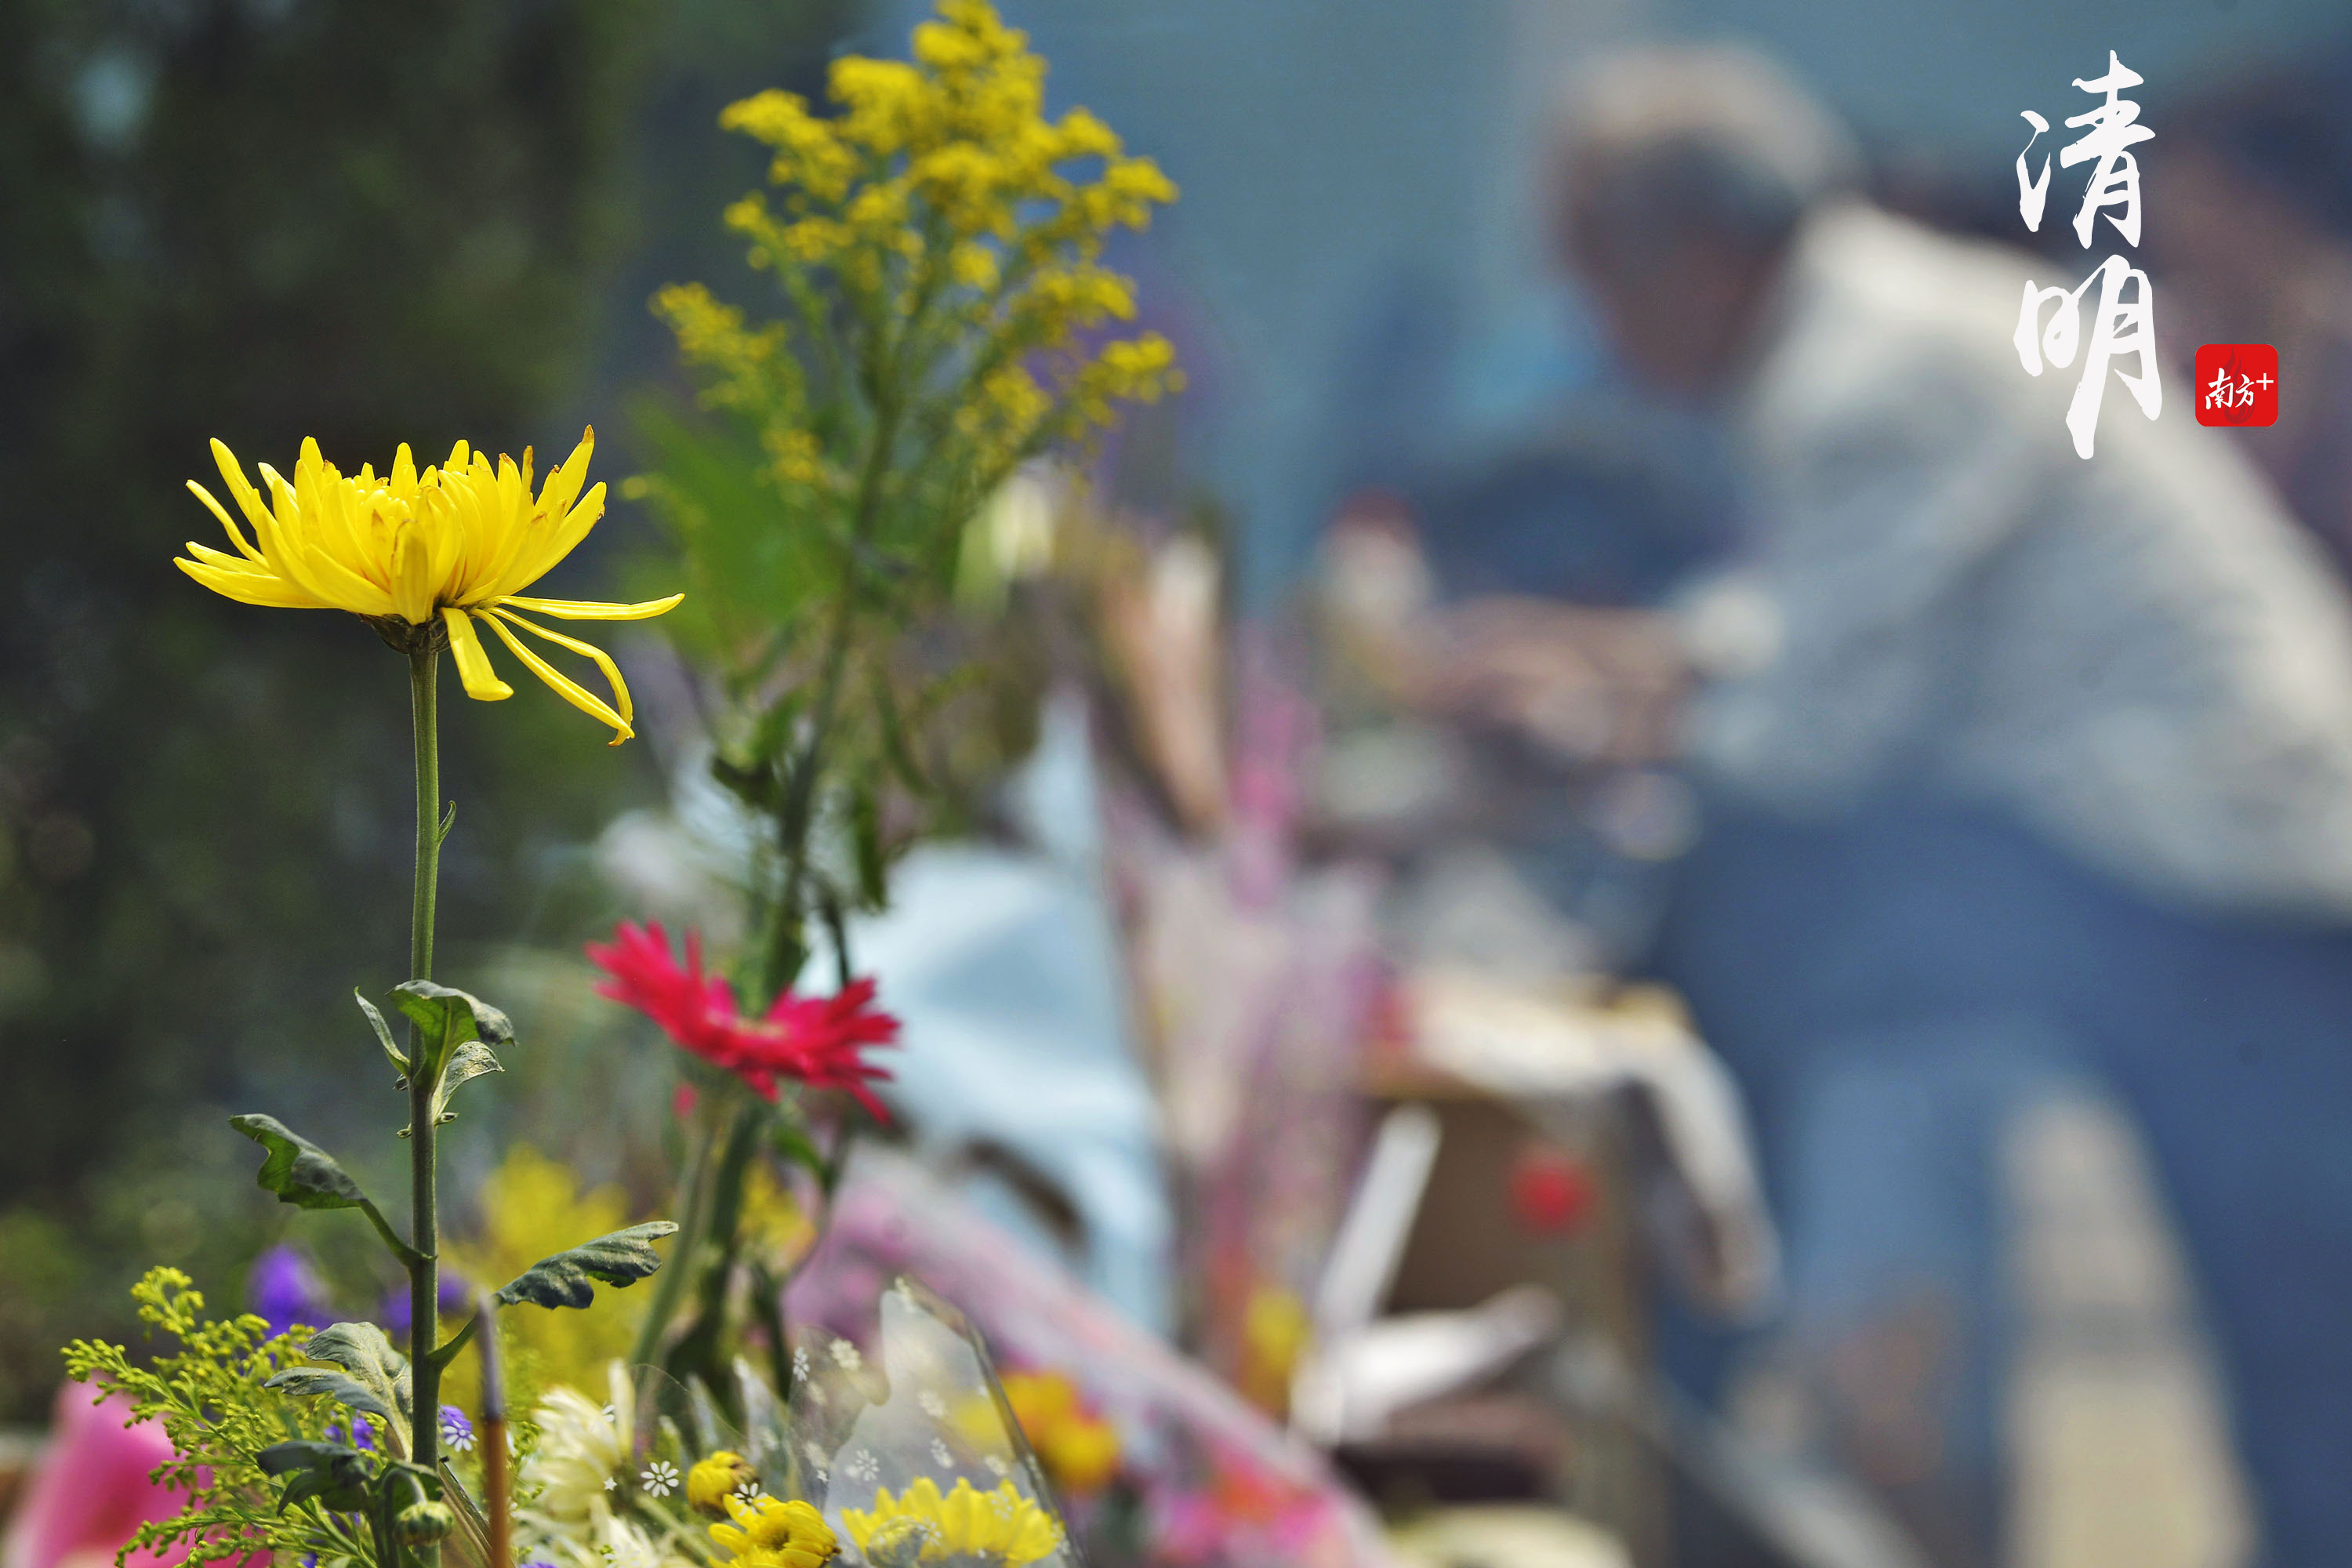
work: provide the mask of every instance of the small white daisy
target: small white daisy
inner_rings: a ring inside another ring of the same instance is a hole
[[[666,1497],[678,1486],[679,1473],[675,1466],[665,1460],[656,1459],[641,1473],[640,1479],[648,1495],[657,1498]]]
[[[608,1476],[604,1482],[604,1489],[607,1491],[614,1491],[617,1487],[617,1478]]]
[[[991,1454],[984,1457],[982,1462],[989,1470],[1002,1479],[1011,1478],[1012,1468],[1005,1458],[998,1455]]]
[[[918,1394],[918,1405],[924,1413],[935,1419],[943,1420],[947,1415],[947,1407],[944,1400],[935,1390],[924,1389]]]
[[[812,1363],[808,1349],[804,1345],[794,1349],[792,1363],[795,1382],[806,1379],[810,1374]]]
[[[830,1353],[836,1365],[846,1371],[856,1371],[862,1364],[862,1358],[856,1345],[847,1340],[835,1340],[830,1347]]]
[[[944,1468],[953,1466],[953,1456],[942,1438],[933,1437],[930,1447],[930,1453],[936,1464]]]

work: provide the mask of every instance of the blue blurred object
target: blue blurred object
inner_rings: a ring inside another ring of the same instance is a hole
[[[912,1123],[926,1155],[953,1167],[978,1152],[1011,1157],[980,1163],[965,1183],[976,1203],[1048,1257],[1057,1257],[1137,1322],[1164,1335],[1174,1321],[1169,1263],[1174,1226],[1159,1159],[1157,1108],[1131,1045],[1122,986],[1123,964],[1102,879],[1084,707],[1067,698],[1049,706],[1039,747],[1015,787],[1015,805],[1041,850],[1025,852],[976,844],[929,845],[908,856],[894,878],[891,909],[852,928],[857,967],[885,976],[884,1002],[904,1025],[889,1100]],[[1076,1236],[1055,1237],[1031,1197],[1000,1180],[1006,1165],[1035,1174],[1075,1215]]]
[[[1797,1306],[1828,1331],[1922,1282],[1961,1308],[1961,1366],[1946,1414],[1956,1458],[1988,1467],[1996,1446],[1987,1395],[2005,1335],[1990,1235],[1990,1126],[2034,1084],[2062,1072],[2095,1078],[2137,1114],[2205,1294],[2242,1457],[2263,1508],[2263,1563],[2299,1568],[2339,1562],[2352,1516],[2352,1341],[2343,1310],[2352,1299],[2352,1142],[2342,1130],[2352,1095],[2352,931],[2221,919],[2160,907],[2077,865],[1997,815],[1888,798],[1826,826],[1719,813],[1685,873],[1659,964],[1748,1089],[1778,1209],[1787,1216]],[[1997,1495],[1998,1477],[1979,1472],[1980,1495]]]

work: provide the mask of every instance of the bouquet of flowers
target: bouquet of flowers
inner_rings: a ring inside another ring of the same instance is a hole
[[[656,304],[706,380],[715,426],[654,421],[664,464],[635,486],[675,529],[690,592],[614,604],[530,595],[603,515],[604,485],[587,485],[593,431],[551,471],[457,444],[444,463],[342,470],[306,441],[289,478],[213,447],[228,502],[192,483],[228,547],[191,543],[179,566],[203,586],[249,605],[353,613],[409,664],[417,805],[408,981],[358,1009],[405,1104],[411,1203],[404,1230],[329,1152],[263,1111],[231,1121],[262,1150],[258,1184],[289,1205],[360,1213],[407,1277],[404,1343],[367,1321],[273,1328],[257,1315],[210,1320],[191,1279],[159,1268],[137,1289],[142,1319],[179,1345],[150,1363],[103,1342],[68,1346],[68,1372],[166,1431],[175,1457],[158,1474],[187,1500],[125,1549],[178,1548],[195,1563],[267,1553],[289,1563],[509,1567],[517,1543],[547,1568],[940,1563],[1000,1568],[1076,1560],[1045,1481],[980,1342],[954,1310],[908,1280],[887,1292],[877,1360],[839,1338],[790,1342],[773,1261],[743,1247],[771,1161],[832,1188],[857,1115],[882,1118],[872,1051],[898,1031],[848,954],[845,913],[881,904],[892,858],[948,820],[1000,665],[971,585],[1000,566],[989,504],[1023,466],[1179,383],[1165,340],[1106,331],[1134,314],[1130,284],[1099,262],[1104,239],[1175,195],[1165,177],[1085,110],[1043,114],[1044,64],[982,0],[943,0],[906,62],[845,58],[833,67],[831,117],[781,91],[737,103],[722,121],[772,147],[771,186],[727,213],[781,289],[786,315],[759,325],[697,284],[663,290]],[[520,1046],[503,1010],[432,979],[439,854],[456,821],[439,786],[437,707],[443,652],[474,700],[512,697],[482,636],[623,742],[635,732],[630,689],[604,650],[542,623],[660,617],[682,607],[677,640],[700,658],[713,697],[714,774],[756,826],[743,878],[754,938],[724,962],[635,922],[590,950],[607,995],[646,1014],[680,1047],[689,1134],[677,1213],[565,1247],[468,1300],[446,1291],[436,1139],[458,1092]],[[598,1391],[556,1384],[509,1431],[494,1319],[509,1308],[570,1310],[653,1278],[632,1363],[612,1363]],[[469,1344],[481,1351],[479,1423],[442,1398],[443,1376]],[[803,988],[816,924],[830,932],[835,984]],[[551,663],[524,636],[587,662],[602,692]]]

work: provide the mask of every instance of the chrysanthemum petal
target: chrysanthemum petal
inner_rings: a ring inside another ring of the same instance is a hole
[[[554,522],[549,533],[531,542],[494,581],[489,596],[502,598],[530,585],[567,556],[584,538],[603,514],[606,487],[600,481],[558,521]]]
[[[283,579],[256,572],[240,572],[228,568],[175,558],[173,563],[202,585],[238,602],[270,607],[331,608]]]
[[[256,563],[266,565],[266,560],[256,547],[248,542],[216,499],[198,482],[190,479],[186,486],[221,523],[240,554]]]
[[[530,669],[573,706],[610,725],[618,732],[613,745],[633,737],[634,730],[616,711],[524,646],[498,618],[488,618],[488,623],[511,652],[523,661]]]
[[[633,708],[627,687],[616,664],[604,650],[583,641],[538,626],[507,610],[492,607],[483,613],[510,623],[556,645],[590,658],[606,678],[614,694],[614,706],[623,721],[634,721]]]
[[[592,426],[584,429],[583,437],[564,462],[549,474],[538,499],[537,510],[551,519],[566,516],[580,495],[589,460],[594,447],[594,434]]]
[[[530,611],[565,619],[617,621],[646,619],[663,615],[681,603],[685,595],[681,593],[656,601],[630,604],[620,604],[531,598],[517,595],[506,595],[499,603]]]
[[[394,613],[414,625],[429,623],[435,613],[435,580],[432,543],[420,530],[413,526],[401,530],[394,538],[390,579],[390,590]]]
[[[268,513],[260,496],[245,476],[241,465],[226,444],[215,437],[209,445],[225,483],[242,511],[258,532]]]
[[[450,606],[441,612],[449,637],[451,648],[462,684],[468,696],[478,700],[499,700],[513,696],[512,688],[497,676],[466,612]]]
[[[297,488],[266,464],[258,466],[278,504],[272,525],[277,549],[268,549],[271,565],[321,601],[362,616],[379,616],[394,613],[393,597],[385,588],[363,577],[307,540],[300,496]]]

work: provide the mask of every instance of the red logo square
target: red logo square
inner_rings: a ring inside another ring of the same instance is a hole
[[[2198,348],[2195,363],[2196,416],[2200,425],[2231,426],[2267,426],[2275,423],[2278,413],[2278,354],[2273,345],[2256,343],[2208,343]]]

